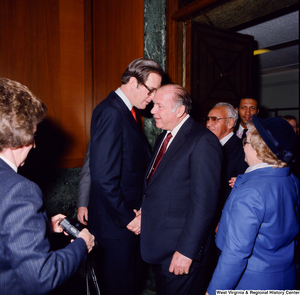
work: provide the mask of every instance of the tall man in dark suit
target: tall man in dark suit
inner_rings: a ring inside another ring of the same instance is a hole
[[[45,211],[43,207],[43,197],[40,188],[34,183],[17,173],[18,167],[23,165],[31,149],[35,147],[34,135],[36,131],[38,123],[44,118],[47,108],[27,87],[17,82],[4,78],[0,78],[0,225],[0,294],[4,295],[35,294],[45,294],[63,283],[77,271],[78,267],[87,259],[87,250],[90,251],[94,245],[94,237],[85,228],[81,231],[78,238],[63,249],[56,251],[50,251],[51,228]],[[59,223],[65,216],[60,214],[52,217],[51,222],[52,231],[59,232],[63,230]]]
[[[139,267],[142,263],[140,255],[139,233],[140,229],[140,216],[137,212],[141,205],[143,182],[144,175],[150,158],[150,152],[144,134],[137,124],[131,112],[133,108],[144,109],[150,102],[156,90],[160,87],[163,74],[161,67],[152,60],[142,58],[134,61],[128,66],[122,76],[122,85],[116,91],[112,91],[95,109],[92,116],[91,127],[90,164],[91,188],[88,212],[88,226],[98,242],[99,248],[97,265],[101,294],[114,295],[126,294],[131,295],[137,294],[139,290],[138,285],[141,281],[140,277],[141,271]]]
[[[220,209],[219,216],[224,204],[231,191],[229,183],[232,177],[235,177],[239,174],[243,174],[249,165],[245,161],[245,156],[241,139],[236,136],[233,132],[235,126],[238,119],[238,114],[236,109],[232,105],[228,103],[221,102],[217,104],[209,111],[206,122],[206,127],[215,134],[218,138],[222,146],[224,158],[223,157],[222,170],[221,184],[220,195]]]
[[[189,115],[192,103],[190,96],[184,88],[179,85],[172,84],[161,87],[156,93],[153,99],[154,106],[151,112],[155,118],[157,127],[166,130],[157,139],[154,149],[154,155],[146,173],[145,184],[142,206],[141,239],[141,250],[142,256],[145,261],[154,265],[155,278],[157,294],[171,295],[192,294],[204,294],[207,286],[207,266],[210,261],[210,251],[214,241],[212,223],[218,201],[218,191],[219,187],[222,156],[222,151],[217,137],[202,125],[194,121]],[[156,163],[161,154],[159,151],[161,146],[167,149],[158,165]],[[170,139],[167,146],[165,138]]]

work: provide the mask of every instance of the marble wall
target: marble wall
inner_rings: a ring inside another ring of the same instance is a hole
[[[166,6],[166,0],[144,0],[144,55],[146,58],[150,58],[158,62],[162,67],[165,71],[166,55],[166,12],[165,14]]]
[[[76,218],[77,210],[77,194],[78,190],[79,178],[81,168],[71,168],[69,169],[59,169],[54,172],[52,177],[49,182],[48,186],[44,188],[44,202],[48,215],[51,216],[60,213],[64,214],[70,218]]]
[[[144,0],[144,57],[152,59],[159,63],[164,71],[166,66],[166,0]],[[150,105],[146,114],[144,122],[144,126],[145,134],[148,140],[151,147],[153,147],[157,135],[161,133],[161,130],[155,127],[155,121],[150,113],[151,105]]]

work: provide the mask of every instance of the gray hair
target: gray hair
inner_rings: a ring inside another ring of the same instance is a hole
[[[221,102],[217,103],[214,107],[223,106],[225,106],[227,110],[228,116],[228,117],[233,118],[234,118],[234,128],[236,125],[236,123],[238,119],[238,113],[236,109],[230,104],[225,102]]]
[[[172,112],[175,112],[177,108],[181,106],[182,104],[185,108],[185,113],[190,114],[192,109],[192,100],[188,92],[185,88],[180,85],[176,84],[168,84],[165,86],[172,86],[172,87],[174,91],[174,97],[173,97],[175,104],[172,110]]]

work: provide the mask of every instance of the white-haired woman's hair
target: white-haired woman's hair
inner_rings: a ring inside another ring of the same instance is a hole
[[[236,123],[238,119],[238,113],[236,109],[229,103],[224,102],[220,102],[218,103],[213,107],[221,106],[225,106],[227,110],[228,114],[228,117],[233,118],[234,118],[234,126],[236,126]]]

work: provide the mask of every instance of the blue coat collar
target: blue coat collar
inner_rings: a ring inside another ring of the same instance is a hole
[[[252,171],[248,173],[243,174],[238,176],[235,182],[234,187],[236,187],[236,188],[240,186],[246,182],[250,179],[252,180],[267,176],[280,177],[284,177],[290,175],[290,167],[277,168],[267,167],[265,168],[260,168]]]

